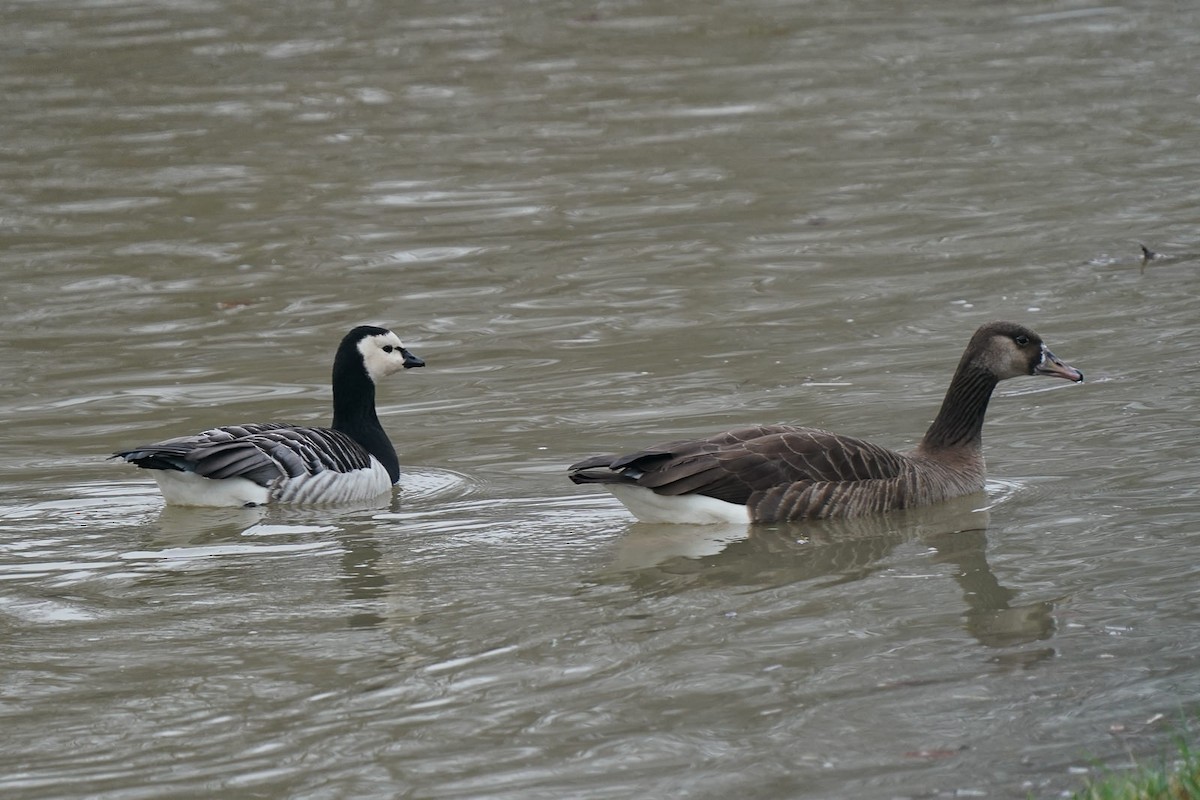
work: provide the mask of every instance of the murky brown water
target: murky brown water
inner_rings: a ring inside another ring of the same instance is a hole
[[[4,2],[0,28],[0,218],[2,222],[0,577],[0,793],[6,798],[751,798],[1050,797],[1077,787],[1090,766],[1157,756],[1200,699],[1197,297],[1200,11],[1179,3],[1022,2],[622,4],[75,2]],[[988,415],[989,495],[893,519],[754,531],[635,525],[614,499],[569,485],[563,467],[581,456],[758,420],[803,422],[907,447],[925,430],[970,330],[994,317],[1026,321],[1090,378],[1082,387],[1029,379],[1005,384]],[[399,376],[381,392],[382,414],[407,467],[403,493],[390,507],[334,510],[166,511],[146,476],[103,458],[115,448],[230,421],[328,419],[328,366],[337,337],[359,321],[391,324],[430,367]],[[1137,241],[1166,255],[1142,268]]]

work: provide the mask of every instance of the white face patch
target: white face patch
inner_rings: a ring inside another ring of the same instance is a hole
[[[357,347],[362,356],[367,373],[374,382],[403,369],[405,359],[403,343],[395,333],[389,331],[388,333],[365,337],[358,342]]]

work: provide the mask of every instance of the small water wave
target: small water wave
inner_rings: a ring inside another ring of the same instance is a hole
[[[54,486],[54,493],[71,495],[33,502],[0,503],[0,531],[7,520],[26,529],[43,527],[54,530],[72,522],[100,527],[124,526],[157,520],[161,525],[179,532],[238,528],[242,535],[277,535],[281,533],[315,533],[332,530],[342,521],[366,518],[398,508],[439,508],[472,499],[487,491],[487,484],[482,480],[454,470],[423,466],[404,466],[398,489],[391,494],[356,504],[301,506],[273,505],[254,507],[218,508],[166,506],[157,486],[140,475],[125,481],[98,481],[70,487]]]
[[[451,547],[467,547],[488,543],[509,544],[518,540],[536,541],[546,548],[553,548],[565,531],[604,529],[609,521],[623,527],[622,510],[617,502],[607,495],[588,494],[560,496],[459,497],[454,499],[444,498],[433,504],[406,503],[398,509],[376,515],[376,521],[391,522],[409,532],[454,534]]]
[[[333,549],[335,545],[324,542],[301,542],[284,544],[226,544],[185,547],[171,547],[155,550],[137,550],[120,553],[120,558],[125,561],[151,562],[161,564],[183,565],[191,562],[224,556],[307,553],[315,551]]]
[[[400,499],[406,505],[421,505],[452,498],[460,499],[472,496],[484,490],[486,485],[478,479],[463,473],[447,469],[424,466],[404,467],[400,482]]]
[[[987,496],[985,505],[979,508],[980,511],[988,511],[998,507],[1008,502],[1026,489],[1026,484],[1018,480],[994,478],[988,478],[985,484],[985,492]]]
[[[987,512],[1020,501],[1027,503],[1035,503],[1043,499],[1054,497],[1058,494],[1061,479],[1053,477],[1039,476],[1027,476],[1018,478],[989,478],[985,484],[986,503],[977,510]]]
[[[123,482],[105,481],[68,488],[70,496],[44,500],[20,501],[10,504],[0,503],[0,531],[9,523],[27,531],[44,529],[60,531],[64,527],[78,527],[130,521],[138,515],[150,512],[161,506],[161,497],[153,485],[133,485]],[[60,486],[56,494],[64,492]]]

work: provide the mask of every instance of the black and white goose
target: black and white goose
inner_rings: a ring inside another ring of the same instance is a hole
[[[330,428],[301,426],[282,423],[258,423],[224,426],[119,452],[113,455],[151,471],[168,504],[199,506],[237,506],[273,503],[310,504],[349,503],[373,499],[389,491],[401,475],[396,451],[379,421],[374,404],[377,381],[400,370],[424,366],[424,361],[408,351],[395,333],[380,327],[358,326],[343,338],[335,355],[332,373],[333,419]]]
[[[1023,375],[1047,375],[1082,383],[1082,373],[1054,356],[1035,332],[1013,322],[993,322],[978,328],[965,349],[938,414],[915,451],[902,454],[863,440],[812,428],[783,425],[741,427],[699,440],[672,441],[622,456],[593,456],[569,467],[569,479],[578,484],[599,484],[610,490],[640,521],[664,523],[754,523],[854,517],[931,504],[983,490],[986,468],[982,452],[982,428],[989,399],[999,381]]]

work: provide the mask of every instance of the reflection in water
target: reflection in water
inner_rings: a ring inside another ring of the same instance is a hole
[[[937,534],[925,540],[936,549],[935,563],[948,563],[957,567],[954,577],[962,589],[968,608],[966,615],[966,630],[984,645],[1001,647],[1051,638],[1054,630],[1052,602],[1040,602],[1018,605],[1009,604],[1017,592],[1001,585],[988,565],[986,554],[986,531],[981,529]]]
[[[338,577],[350,610],[346,621],[349,628],[370,628],[387,621],[382,601],[388,600],[389,580],[380,565],[385,553],[374,533],[382,521],[419,512],[404,509],[428,506],[444,511],[449,500],[460,500],[478,490],[480,484],[462,473],[438,468],[410,467],[404,471],[400,490],[368,501],[330,506],[306,506],[276,505],[233,508],[159,506],[156,525],[148,524],[136,550],[123,553],[122,558],[150,572],[140,579],[144,585],[173,580],[177,572],[185,567],[194,575],[198,564],[219,557],[298,553],[337,548],[340,552]],[[211,562],[211,569],[222,570],[231,567],[227,559]],[[161,504],[161,497],[147,489],[147,501],[153,505]],[[115,488],[127,492],[128,487],[118,484]],[[148,520],[154,518],[152,510],[147,513]]]
[[[357,518],[371,519],[377,511],[397,511],[400,504],[399,496],[386,496],[350,507],[329,508],[294,506],[265,506],[234,508],[202,508],[165,506],[159,514],[157,534],[140,552],[126,554],[127,558],[165,561],[177,564],[201,558],[253,551],[278,552],[291,546],[298,551],[325,547],[331,533],[341,551],[339,577],[353,609],[346,622],[350,628],[373,627],[386,619],[368,607],[385,596],[388,580],[378,568],[382,553],[374,536],[346,526]],[[147,580],[158,580],[161,576],[155,575]]]
[[[201,544],[229,539],[243,535],[266,518],[266,509],[261,507],[215,508],[197,508],[165,505],[158,516],[158,526],[146,528],[159,534],[147,546],[177,546],[185,544]]]
[[[347,599],[360,608],[349,616],[348,626],[352,628],[364,628],[373,627],[386,621],[385,617],[368,608],[362,607],[385,598],[389,582],[378,566],[382,555],[375,538],[364,534],[349,534],[338,537],[343,549],[340,561],[339,580],[344,587]]]
[[[621,543],[613,566],[603,580],[621,580],[642,594],[665,595],[706,587],[727,586],[775,587],[827,578],[818,586],[829,587],[861,580],[887,567],[884,559],[903,542],[922,542],[934,550],[933,562],[953,565],[966,607],[965,630],[988,647],[1001,647],[1047,639],[1053,635],[1052,602],[1011,605],[1017,592],[1001,585],[989,566],[986,555],[988,511],[979,509],[983,495],[974,495],[932,508],[916,509],[878,517],[767,526],[726,526],[633,525]]]

